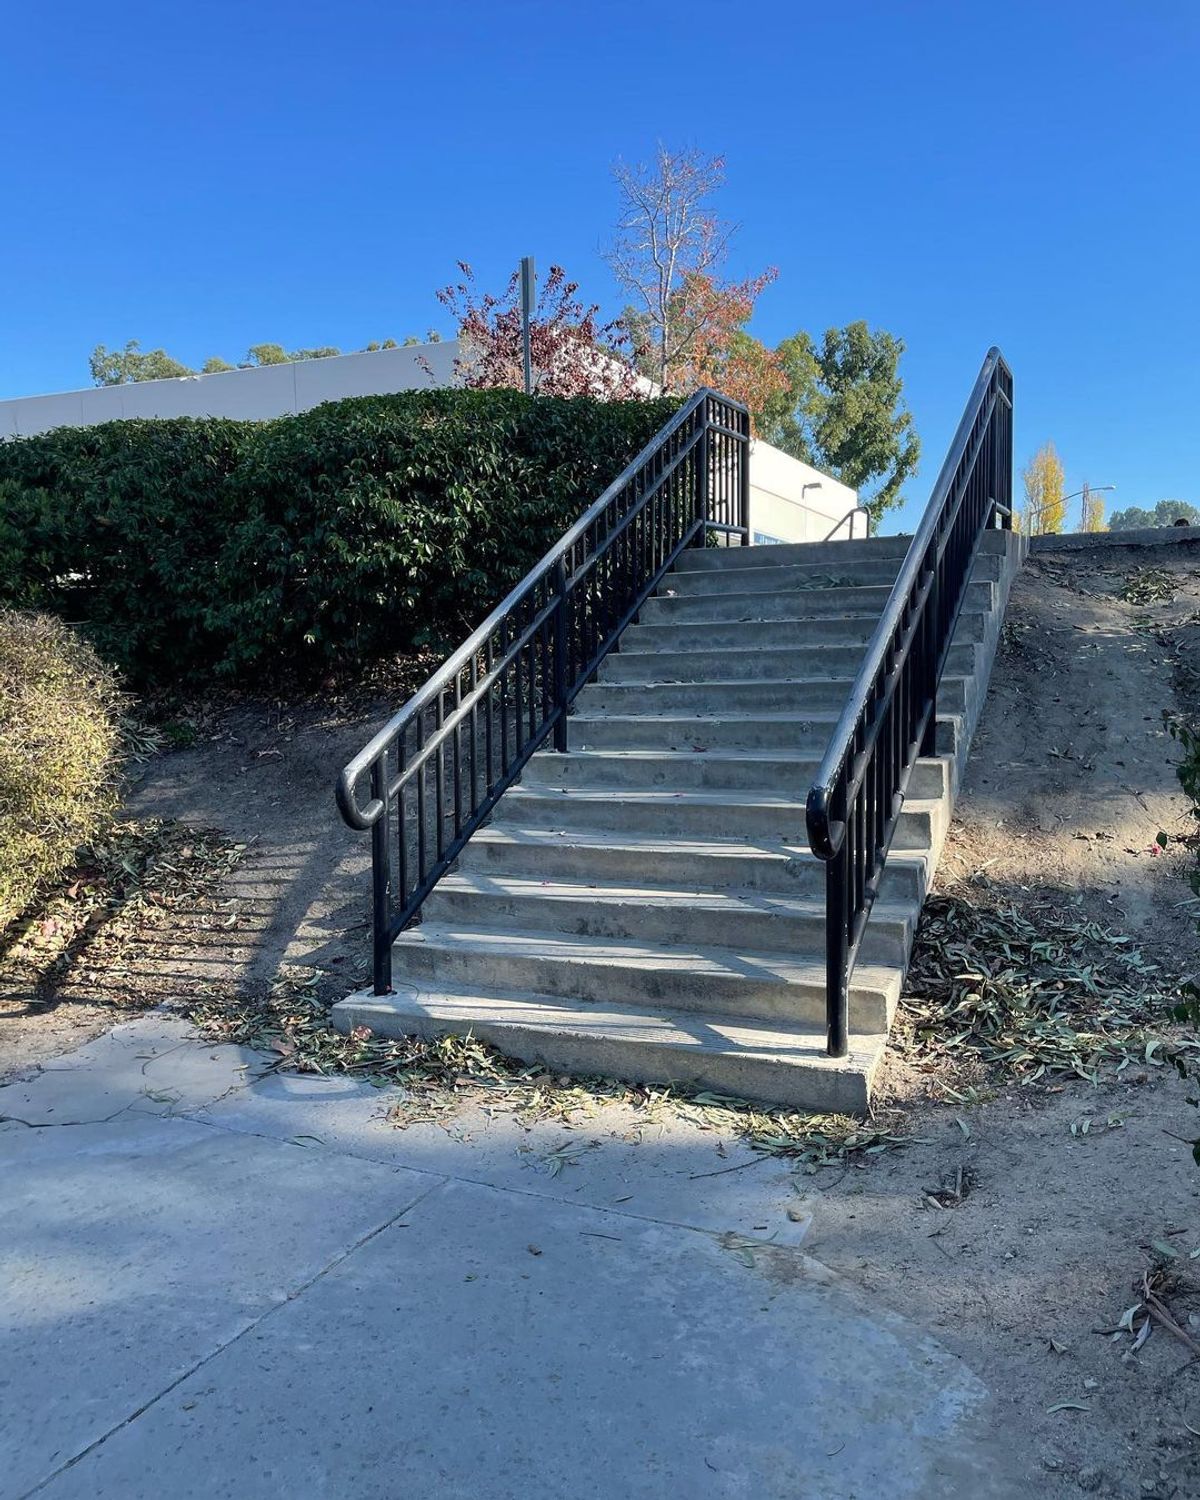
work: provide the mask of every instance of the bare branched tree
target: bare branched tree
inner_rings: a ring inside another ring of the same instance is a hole
[[[625,315],[642,370],[667,390],[678,390],[696,382],[710,364],[713,336],[730,325],[733,308],[745,322],[760,291],[776,277],[773,269],[740,283],[726,283],[720,276],[736,226],[723,222],[709,205],[711,197],[724,181],[724,159],[707,156],[695,148],[673,153],[661,142],[651,165],[616,164],[613,172],[622,198],[616,238],[606,257],[614,276],[633,304]]]

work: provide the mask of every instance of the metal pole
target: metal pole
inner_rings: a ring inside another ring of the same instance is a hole
[[[743,434],[739,443],[739,483],[740,523],[745,529],[741,539],[741,545],[750,545],[753,539],[750,527],[750,451],[751,441],[749,412],[740,414],[739,426]]]
[[[567,573],[564,555],[559,555],[554,568],[556,599],[554,615],[554,658],[553,663],[555,708],[558,716],[555,722],[554,741],[556,753],[566,753],[568,749],[568,727],[567,704],[568,680],[568,622],[567,618],[568,598]]]
[[[520,267],[520,277],[522,308],[522,344],[524,383],[525,395],[533,395],[533,383],[531,345],[531,324],[535,303],[536,277],[534,259],[528,256],[521,259]]]
[[[373,974],[375,995],[385,995],[391,992],[391,956],[390,909],[391,903],[390,820],[390,801],[387,770],[387,754],[384,750],[371,765],[371,796],[384,804],[382,813],[372,826],[373,948]]]
[[[827,1054],[833,1058],[844,1058],[848,1052],[848,891],[849,865],[847,844],[845,840],[826,868],[826,1008]]]

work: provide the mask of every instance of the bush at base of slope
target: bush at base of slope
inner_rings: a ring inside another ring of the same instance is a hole
[[[0,610],[0,932],[26,905],[39,884],[67,867],[79,845],[99,833],[115,812],[121,697],[114,674],[70,628],[51,616]]]

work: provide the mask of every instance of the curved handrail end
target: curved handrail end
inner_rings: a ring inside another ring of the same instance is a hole
[[[373,798],[364,809],[359,807],[356,790],[358,771],[350,764],[338,774],[335,783],[335,799],[341,816],[348,826],[358,831],[369,831],[383,813],[385,807],[381,799]]]

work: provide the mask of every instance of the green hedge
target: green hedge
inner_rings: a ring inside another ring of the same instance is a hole
[[[39,883],[63,870],[80,846],[100,831],[115,809],[121,698],[114,673],[100,662],[94,650],[54,617],[0,610],[0,930],[25,907]]]
[[[515,391],[436,391],[351,399],[265,422],[195,419],[114,422],[0,443],[0,602],[49,610],[79,624],[137,686],[195,685],[212,676],[251,683],[284,674],[307,677],[417,646],[452,644],[496,602],[668,419],[677,403],[531,399]]]

